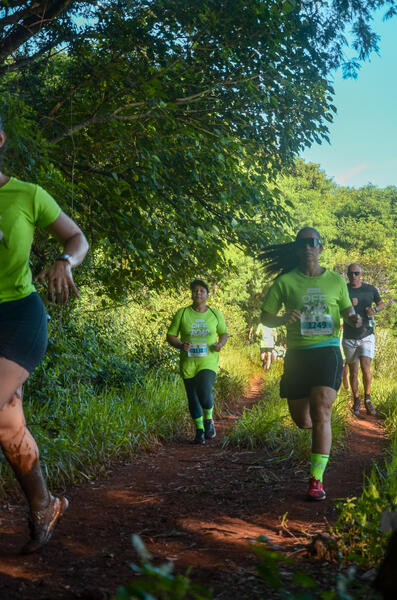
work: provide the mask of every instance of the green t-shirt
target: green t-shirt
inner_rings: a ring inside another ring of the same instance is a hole
[[[296,267],[291,271],[277,278],[270,288],[262,304],[262,310],[276,315],[283,306],[287,310],[297,309],[302,312],[301,320],[287,325],[287,347],[291,349],[339,345],[340,313],[351,305],[346,283],[340,274],[327,270],[318,277],[310,277],[305,275]]]
[[[212,350],[212,345],[218,341],[218,336],[227,333],[227,327],[223,316],[220,311],[214,308],[209,308],[203,313],[196,312],[191,306],[179,309],[174,316],[167,333],[175,336],[179,335],[182,342],[192,342],[193,346],[192,350],[188,353],[182,350],[180,352],[180,371],[183,378],[185,379],[194,377],[198,372],[204,369],[209,369],[216,372],[218,367],[219,356],[219,352]]]
[[[11,177],[9,181],[0,188],[0,303],[21,299],[35,291],[29,266],[29,259],[35,227],[45,228],[56,220],[61,212],[60,208],[53,198],[40,187],[34,184],[23,182]]]

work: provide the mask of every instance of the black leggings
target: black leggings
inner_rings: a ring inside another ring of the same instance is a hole
[[[214,398],[212,393],[212,389],[215,379],[216,373],[209,369],[203,369],[196,374],[193,378],[183,379],[188,399],[189,410],[193,420],[203,416],[203,409],[211,409],[214,404]]]

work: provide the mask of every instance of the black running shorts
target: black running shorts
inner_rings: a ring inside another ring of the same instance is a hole
[[[48,339],[47,326],[47,315],[42,301],[40,297],[37,293],[33,293],[27,297],[19,300],[1,303],[0,306],[0,356],[1,356],[23,366],[30,374],[41,361],[44,356],[47,346]]]
[[[336,346],[330,346],[313,349],[293,349],[287,351],[284,361],[284,371],[280,383],[280,395],[282,398],[295,399],[304,398],[309,396],[311,388],[317,386],[326,386],[338,391],[342,381],[343,365],[343,359],[341,353],[340,348]]]

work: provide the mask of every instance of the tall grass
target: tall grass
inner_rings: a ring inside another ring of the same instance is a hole
[[[64,486],[85,479],[90,479],[105,473],[110,462],[130,456],[135,453],[144,451],[162,442],[186,434],[191,422],[188,411],[183,382],[178,374],[159,368],[152,370],[132,384],[105,388],[95,394],[90,386],[80,385],[75,393],[70,394],[65,390],[59,390],[48,402],[38,401],[34,396],[25,398],[25,413],[28,426],[38,443],[44,467],[52,486]],[[218,417],[238,398],[244,393],[252,373],[256,368],[250,361],[248,352],[244,347],[235,344],[223,352],[222,365],[214,390]],[[0,463],[0,492],[15,482],[7,465],[3,459]]]
[[[334,532],[340,539],[340,549],[344,558],[372,566],[376,565],[383,556],[388,537],[380,531],[380,519],[383,512],[397,510],[397,356],[397,341],[387,330],[380,330],[377,334],[377,352],[374,368],[375,378],[372,386],[371,395],[379,415],[384,418],[384,426],[391,439],[391,443],[385,457],[374,464],[370,474],[366,479],[362,495],[358,498],[348,499],[338,507],[340,512]]]
[[[289,414],[287,401],[279,397],[279,382],[282,370],[282,363],[277,361],[266,375],[264,391],[262,400],[251,409],[245,411],[242,417],[227,433],[225,439],[225,445],[241,448],[265,448],[270,453],[276,453],[281,457],[292,456],[299,462],[306,460],[310,452],[311,438],[311,431],[299,429],[293,422]],[[333,452],[342,446],[347,427],[348,409],[345,395],[342,391],[335,402],[332,418],[333,442]]]

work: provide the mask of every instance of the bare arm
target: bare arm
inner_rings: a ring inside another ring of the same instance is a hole
[[[226,343],[229,336],[229,334],[227,333],[221,334],[219,341],[212,346],[213,350],[219,352],[221,349]]]
[[[54,299],[54,292],[57,304],[66,304],[69,299],[69,290],[73,292],[75,296],[79,297],[79,293],[74,283],[72,273],[72,268],[81,264],[88,251],[89,246],[85,236],[76,223],[69,217],[65,213],[61,212],[60,216],[46,229],[50,232],[63,244],[63,252],[71,257],[67,260],[56,260],[53,265],[42,270],[38,277],[38,281],[43,284],[46,279],[48,282],[48,298],[51,303]]]
[[[345,321],[352,327],[358,328],[362,326],[362,319],[360,315],[355,312],[353,307],[351,306],[342,311],[341,313],[343,317],[344,321]]]
[[[170,334],[167,334],[167,342],[173,347],[179,350],[183,350],[187,352],[190,348],[192,344],[188,342],[183,343],[178,337]]]
[[[366,307],[366,312],[368,316],[372,316],[376,314],[385,308],[385,304],[383,301],[379,301],[381,302],[376,303],[376,311],[374,307],[370,306],[371,307]]]
[[[265,311],[261,314],[261,322],[267,326],[272,328],[276,328],[300,320],[301,315],[301,311],[295,309],[292,310],[288,311],[282,316],[277,316]]]

